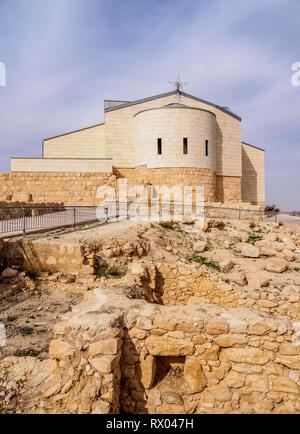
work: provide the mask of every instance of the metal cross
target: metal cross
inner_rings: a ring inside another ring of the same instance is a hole
[[[176,92],[177,92],[179,96],[182,90],[185,85],[189,84],[189,83],[181,81],[180,75],[177,75],[177,78],[175,82],[171,81],[169,81],[169,85],[170,84],[174,87],[175,87]]]

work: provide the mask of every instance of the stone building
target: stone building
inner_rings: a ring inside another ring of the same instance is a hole
[[[129,182],[138,184],[204,186],[205,200],[209,202],[237,203],[244,202],[255,205],[263,205],[265,200],[264,185],[264,150],[241,141],[241,133],[242,119],[226,107],[222,107],[182,92],[174,91],[136,101],[104,101],[105,121],[100,124],[43,140],[43,158],[11,158],[11,174],[0,174],[0,199],[21,200],[28,198],[33,201],[57,201],[74,204],[95,204],[95,195],[98,187],[114,174],[118,178],[127,178]]]

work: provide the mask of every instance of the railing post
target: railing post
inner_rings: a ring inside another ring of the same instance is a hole
[[[76,224],[76,208],[73,208],[73,225],[75,228]]]
[[[23,235],[27,234],[26,233],[26,214],[25,209],[24,207],[20,208],[22,209],[23,223]]]
[[[105,224],[106,223],[108,222],[108,206],[107,203],[104,207],[104,210],[106,218]]]

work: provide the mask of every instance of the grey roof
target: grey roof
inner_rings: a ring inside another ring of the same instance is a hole
[[[250,144],[245,142],[242,142],[243,145],[249,146],[261,151],[265,152],[265,150],[261,148]]]
[[[177,94],[177,91],[173,91],[165,93],[146,98],[134,101],[120,105],[119,106],[106,109],[105,110],[106,113],[116,110],[117,110],[132,106],[146,102],[170,96]],[[227,108],[222,107],[210,102],[191,95],[184,92],[180,92],[181,95],[199,102],[201,102],[210,106],[216,108],[234,118],[240,121],[242,120],[242,118],[235,114],[230,110]]]

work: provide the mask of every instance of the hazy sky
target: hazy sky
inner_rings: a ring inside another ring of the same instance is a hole
[[[132,100],[170,91],[168,81],[176,78],[177,73],[190,84],[185,88],[186,92],[230,108],[243,118],[243,140],[266,149],[267,203],[277,203],[283,210],[300,209],[300,149],[299,145],[300,127],[300,87],[291,86],[292,64],[300,60],[300,0],[56,0],[0,0],[0,61],[7,65],[7,87],[0,87],[0,171],[9,171],[9,156],[40,156],[42,138],[103,121],[103,102],[105,98]]]

